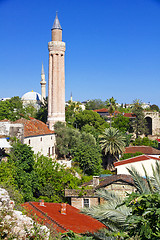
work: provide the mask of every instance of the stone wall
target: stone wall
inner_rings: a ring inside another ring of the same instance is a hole
[[[119,181],[119,182],[112,183],[112,184],[105,187],[106,190],[109,191],[113,191],[120,196],[124,198],[125,196],[126,198],[127,193],[130,194],[133,192],[135,192],[136,187],[135,189],[135,187],[128,184],[123,183]]]
[[[145,117],[146,118],[148,117],[152,119],[152,135],[156,135],[156,136],[160,135],[160,119],[159,112],[150,112],[146,111],[145,113],[144,111]]]
[[[19,123],[12,123],[9,121],[0,121],[0,134],[1,136],[5,136],[16,137],[23,143],[24,139],[24,129],[23,124]]]
[[[29,236],[34,238],[35,235],[39,234],[41,237],[41,239],[48,240],[50,234],[49,229],[45,226],[39,226],[41,225],[35,223],[31,218],[26,216],[27,215],[23,215],[21,211],[14,210],[14,201],[11,200],[9,196],[7,191],[4,189],[0,188],[0,240],[2,236],[3,239],[12,239],[13,235],[14,236],[14,240],[27,240]],[[34,231],[37,227],[38,231]]]
[[[93,198],[87,197],[79,198],[81,197],[73,198],[75,197],[71,198],[71,206],[76,207],[74,208],[82,209],[84,206],[84,199],[89,199],[89,207],[91,207],[99,204],[99,199],[97,197]]]

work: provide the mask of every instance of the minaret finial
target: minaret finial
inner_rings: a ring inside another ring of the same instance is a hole
[[[58,17],[58,11],[56,11],[56,16],[52,27],[52,31],[54,29],[58,29],[62,30]]]
[[[41,76],[43,74],[45,74],[43,65],[43,61],[42,64]]]

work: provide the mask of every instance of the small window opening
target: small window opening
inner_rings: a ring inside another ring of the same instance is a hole
[[[89,208],[89,199],[83,199],[83,203],[84,207]]]

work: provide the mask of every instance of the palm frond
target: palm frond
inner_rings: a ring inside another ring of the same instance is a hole
[[[152,192],[154,192],[154,187],[150,178],[148,175],[146,170],[143,164],[142,165],[145,175],[148,185],[150,192],[154,193]]]
[[[117,208],[117,204],[118,205],[122,203],[122,200],[120,196],[118,196],[113,192],[109,192],[106,190],[100,190],[102,191],[97,191],[97,195],[100,197],[102,197],[106,200],[103,204],[96,206],[94,206],[88,209],[88,208],[83,209],[82,212],[95,218],[100,221],[104,224],[112,231],[119,231],[125,223],[126,219],[126,218],[130,213],[130,209],[125,206],[126,205],[121,205],[121,206]]]
[[[152,168],[153,176],[151,178],[152,185],[154,186],[155,191],[156,191],[160,192],[160,164],[158,162],[157,160],[155,168],[154,168],[152,164]]]
[[[144,193],[146,194],[150,193],[150,190],[147,184],[146,183],[144,178],[140,176],[140,175],[137,170],[133,167],[129,168],[127,168],[127,169],[131,175],[135,184],[136,189],[137,189],[140,194]]]

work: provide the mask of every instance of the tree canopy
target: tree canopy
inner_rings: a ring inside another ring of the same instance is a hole
[[[147,134],[148,132],[145,118],[141,102],[139,100],[135,100],[134,103],[132,110],[132,112],[135,117],[134,119],[133,117],[132,123],[131,121],[133,129],[135,134],[136,134],[136,138],[139,138],[137,137],[143,134]]]
[[[106,157],[104,165],[105,169],[106,168],[108,164],[111,168],[113,163],[115,160],[118,160],[119,156],[120,155],[124,152],[125,146],[125,138],[124,134],[123,134],[117,129],[112,127],[110,128],[105,129],[105,131],[99,136],[100,140],[100,145],[103,152]]]

